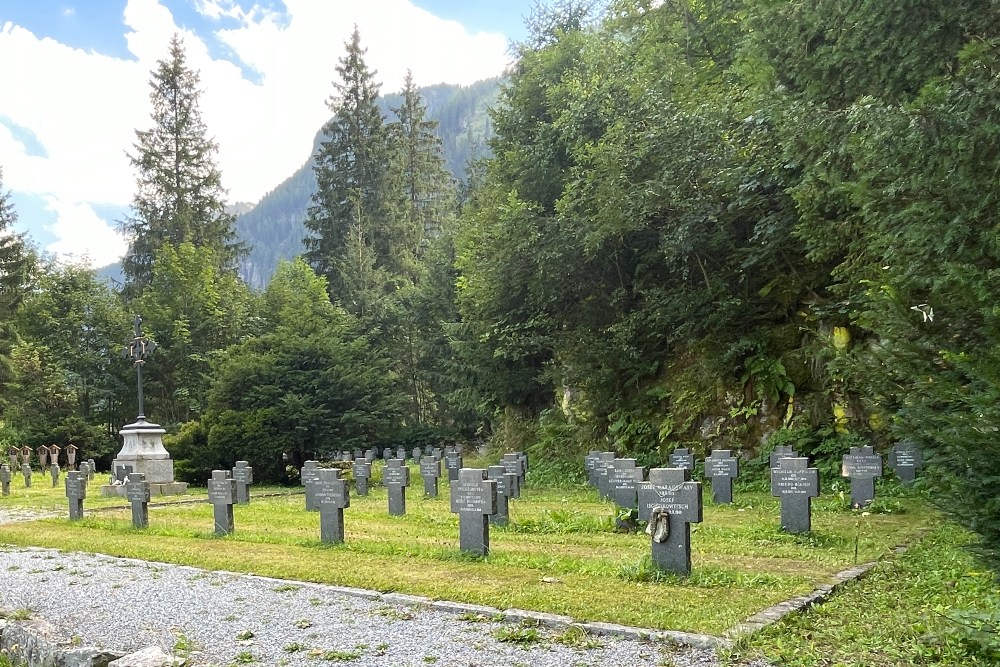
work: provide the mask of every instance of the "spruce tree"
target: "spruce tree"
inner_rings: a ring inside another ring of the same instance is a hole
[[[10,201],[9,193],[3,190],[2,169],[0,169],[0,383],[10,380],[10,361],[9,354],[16,335],[11,323],[24,295],[24,289],[33,263],[31,254],[26,248],[23,236],[14,232],[17,215]]]
[[[152,281],[153,259],[158,249],[166,244],[176,247],[185,242],[212,249],[220,270],[233,271],[243,247],[235,240],[234,216],[226,213],[221,174],[213,159],[219,147],[209,137],[199,109],[199,74],[187,66],[183,41],[175,34],[170,43],[168,59],[160,60],[150,79],[153,127],[148,130],[137,130],[134,152],[128,156],[137,173],[137,188],[133,199],[131,215],[119,223],[119,228],[130,243],[123,264],[128,296],[138,295]]]

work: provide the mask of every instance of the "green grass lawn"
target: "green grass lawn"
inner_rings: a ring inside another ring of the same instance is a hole
[[[100,498],[98,481],[92,483],[82,522],[58,518],[34,522],[3,526],[2,542],[86,551],[310,581],[424,595],[428,597],[565,614],[579,620],[597,620],[655,628],[719,634],[756,611],[827,582],[832,573],[858,563],[886,557],[893,547],[910,541],[939,518],[916,497],[898,498],[898,512],[863,516],[847,509],[843,498],[832,496],[814,502],[813,533],[801,537],[778,531],[778,500],[762,494],[741,494],[733,506],[705,505],[705,521],[693,530],[693,575],[686,579],[654,572],[649,563],[649,536],[613,532],[613,508],[590,489],[546,490],[527,488],[511,505],[511,527],[492,529],[491,552],[487,558],[470,557],[458,550],[458,517],[449,512],[446,482],[438,499],[423,499],[415,467],[405,517],[388,517],[385,489],[376,489],[367,497],[353,496],[345,513],[346,543],[335,547],[319,542],[319,515],[304,511],[304,497],[289,490],[255,488],[251,505],[235,507],[236,533],[224,538],[213,537],[212,506],[199,503],[150,508],[150,529],[136,532],[122,499]],[[29,490],[17,487],[0,504],[68,512],[62,489],[40,484]],[[282,495],[260,497],[265,490]]]

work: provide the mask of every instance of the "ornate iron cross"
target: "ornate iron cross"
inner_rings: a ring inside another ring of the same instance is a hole
[[[138,421],[145,421],[142,379],[142,370],[146,357],[152,353],[157,347],[155,342],[144,337],[141,328],[142,318],[137,314],[134,318],[134,337],[123,351],[123,356],[133,360],[137,375],[138,401]]]

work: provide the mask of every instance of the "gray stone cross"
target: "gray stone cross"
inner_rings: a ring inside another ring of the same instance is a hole
[[[619,507],[625,509],[638,509],[638,491],[639,485],[644,479],[644,468],[636,465],[636,459],[615,459],[608,471],[608,484],[610,488],[610,495],[613,502]]]
[[[882,456],[876,453],[871,446],[850,447],[850,453],[843,456],[842,463],[841,476],[849,478],[851,482],[851,507],[863,508],[870,504],[874,498],[875,490],[875,479],[883,475]]]
[[[361,457],[357,457],[352,465],[352,470],[355,481],[356,491],[359,496],[367,496],[369,492],[369,485],[371,474],[371,463],[367,458]]]
[[[665,540],[658,541],[656,531],[652,535],[651,546],[653,563],[658,569],[685,575],[690,574],[691,564],[690,523],[703,521],[702,491],[700,482],[690,481],[690,471],[685,468],[654,468],[649,470],[649,481],[639,484],[638,502],[639,521],[650,521],[656,508],[668,514],[668,533]]]
[[[507,525],[509,521],[509,503],[517,477],[514,473],[509,472],[505,466],[500,465],[487,467],[487,478],[496,482],[496,513],[489,515],[489,521],[494,525]]]
[[[65,484],[65,489],[66,495],[69,500],[69,516],[70,520],[77,520],[83,518],[83,501],[86,497],[87,489],[87,477],[78,471],[71,471],[66,475]]]
[[[460,551],[486,556],[489,551],[489,516],[497,512],[497,495],[496,482],[487,478],[487,469],[462,468],[455,482],[451,486],[451,512],[459,514],[460,538]]]
[[[208,482],[208,499],[214,508],[215,535],[224,536],[234,532],[234,516],[233,509],[236,493],[236,481],[232,478],[229,470],[213,470],[211,478]]]
[[[915,444],[908,442],[902,442],[894,445],[889,452],[888,464],[895,472],[904,486],[911,486],[915,480],[916,473],[922,466],[922,454]]]
[[[515,477],[514,485],[510,494],[510,498],[520,498],[521,485],[526,473],[525,462],[519,453],[504,453],[501,463],[505,468],[507,472],[513,474]]]
[[[316,484],[316,497],[320,514],[321,542],[339,544],[344,542],[344,532],[343,509],[350,506],[348,481],[339,478],[339,470],[333,469],[321,469]]]
[[[126,498],[131,505],[131,511],[133,527],[143,529],[148,527],[148,504],[150,500],[150,484],[146,481],[144,473],[130,473],[125,484]]]
[[[305,489],[305,502],[307,511],[318,511],[318,506],[315,500],[315,483],[318,479],[318,462],[314,460],[309,460],[304,462],[300,471],[300,479]]]
[[[28,463],[23,463],[21,467],[21,472],[24,478],[25,486],[27,488],[31,488],[32,474],[32,469]]]
[[[732,504],[732,490],[733,480],[738,477],[739,469],[738,459],[731,456],[731,450],[713,450],[705,461],[705,476],[711,479],[713,495],[713,502],[717,504]]]
[[[585,469],[589,484],[596,487],[595,466],[600,452],[596,450],[590,450],[588,454],[585,458]]]
[[[7,464],[3,464],[0,468],[0,488],[2,488],[2,496],[10,496],[10,489],[11,475],[10,468]]]
[[[253,473],[253,469],[246,460],[237,461],[232,471],[232,476],[236,483],[236,499],[238,504],[249,504],[250,500],[250,492],[249,487],[254,483]]]
[[[49,471],[51,475],[52,481],[52,488],[57,488],[59,481],[61,472],[60,465],[53,463],[50,467]]]
[[[409,483],[409,469],[401,459],[390,459],[383,472],[383,484],[387,487],[388,495],[388,508],[390,516],[398,516],[405,515],[405,490]]]
[[[808,459],[804,457],[779,458],[777,467],[771,469],[771,492],[773,496],[779,496],[781,503],[781,527],[784,531],[792,533],[802,533],[811,531],[811,499],[819,495],[819,476],[817,468],[808,468]]]
[[[602,498],[609,498],[611,493],[611,488],[609,482],[609,472],[615,458],[615,452],[600,452],[595,463],[595,473],[596,485]]]
[[[687,448],[676,448],[669,456],[668,460],[669,464],[669,468],[683,468],[692,473],[694,469],[694,454]]]
[[[420,460],[420,474],[423,480],[424,486],[424,494],[428,497],[438,497],[439,479],[442,475],[441,462],[430,454],[429,456],[423,456]]]
[[[453,482],[459,478],[459,472],[463,466],[463,457],[458,451],[446,451],[444,455],[445,467],[447,469],[449,482]]]
[[[94,459],[88,459],[87,463],[89,467],[89,479],[92,480],[95,478],[96,472],[96,465]]]

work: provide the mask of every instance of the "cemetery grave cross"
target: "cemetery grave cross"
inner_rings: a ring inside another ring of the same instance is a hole
[[[691,570],[690,523],[701,522],[703,518],[703,508],[701,483],[690,481],[690,471],[684,468],[654,468],[649,471],[649,481],[640,484],[638,494],[639,508],[639,521],[650,521],[651,546],[653,563],[658,569],[688,576]]]
[[[427,456],[423,456],[420,460],[420,472],[424,485],[424,495],[430,497],[437,497],[439,492],[439,479],[442,473],[440,460],[431,455]]]
[[[316,496],[320,514],[321,542],[339,544],[344,542],[344,531],[343,510],[350,505],[347,481],[339,477],[339,470],[333,469],[321,469],[316,484]]]
[[[27,488],[31,488],[32,473],[32,469],[28,463],[23,463],[21,467],[21,471],[24,478],[25,486]]]
[[[10,496],[10,487],[11,475],[10,468],[7,464],[3,464],[0,468],[0,488],[2,488],[2,496]]]
[[[713,501],[717,504],[727,504],[732,503],[732,491],[733,479],[738,476],[739,468],[738,459],[731,456],[731,450],[713,450],[705,461],[705,476],[711,479],[713,496]]]
[[[595,470],[595,466],[599,453],[597,450],[590,450],[588,454],[585,458],[585,469],[589,484],[593,486],[597,485]]]
[[[450,450],[445,452],[444,456],[445,464],[445,468],[447,469],[449,482],[453,482],[459,478],[459,472],[463,466],[463,457],[458,451]]]
[[[600,452],[595,463],[595,477],[597,481],[597,487],[602,498],[609,498],[611,491],[609,483],[609,472],[615,458],[615,452]]]
[[[88,459],[87,463],[89,468],[89,480],[93,480],[96,474],[96,465],[94,459]]]
[[[83,473],[76,471],[72,471],[66,474],[65,485],[66,496],[69,500],[69,516],[70,520],[77,520],[83,518],[83,500],[85,499],[87,490],[87,478]]]
[[[489,522],[495,525],[507,525],[509,521],[509,498],[511,497],[513,486],[516,482],[516,475],[508,471],[505,466],[498,465],[487,467],[487,478],[496,482],[496,513],[489,515]]]
[[[355,480],[356,490],[359,496],[367,496],[369,492],[369,483],[371,475],[371,463],[367,458],[357,457],[352,466],[352,470]]]
[[[496,482],[487,478],[487,470],[470,468],[462,468],[457,479],[451,487],[451,512],[458,513],[460,528],[460,551],[486,556],[489,552],[489,517],[497,512],[497,495]]]
[[[875,490],[875,478],[882,476],[882,459],[880,454],[875,453],[871,446],[850,447],[850,453],[843,456],[842,463],[841,476],[851,478],[851,507],[863,508],[870,504],[874,498]]]
[[[895,472],[904,486],[911,486],[915,480],[916,473],[922,466],[922,456],[920,451],[914,443],[906,442],[894,444],[889,453],[889,465]]]
[[[518,453],[508,453],[503,455],[502,464],[506,469],[508,473],[512,473],[515,477],[514,484],[511,490],[510,497],[515,498],[520,498],[521,484],[524,478],[525,471],[524,466],[524,462]]]
[[[639,484],[644,478],[644,467],[636,467],[636,459],[615,459],[608,471],[608,482],[611,492],[611,498],[618,507],[625,509],[637,509]]]
[[[401,459],[405,464],[406,458],[407,460],[407,455],[406,451],[404,447],[400,446],[401,447],[397,447],[396,454],[396,458]]]
[[[784,531],[792,533],[802,533],[811,531],[811,499],[819,495],[819,477],[817,468],[808,468],[808,459],[803,457],[777,459],[777,467],[771,469],[771,495],[780,497],[781,507],[781,527]]]
[[[126,494],[126,498],[131,505],[131,511],[133,527],[142,529],[148,527],[148,505],[150,498],[150,485],[145,478],[145,474],[141,473],[130,473],[125,484]]]
[[[404,461],[400,459],[390,459],[383,473],[383,482],[388,491],[388,505],[389,515],[394,516],[405,515],[405,490],[409,483],[409,468],[404,465]]]
[[[309,460],[304,462],[300,471],[300,479],[305,488],[306,511],[317,511],[318,507],[315,500],[315,483],[318,478],[318,462],[314,460]]]
[[[240,460],[236,462],[232,472],[232,476],[236,483],[236,499],[238,504],[249,504],[250,500],[250,493],[249,488],[253,481],[253,469],[247,461]]]
[[[213,470],[211,478],[208,482],[208,500],[213,505],[214,511],[215,535],[224,536],[234,532],[234,520],[233,505],[235,501],[236,489],[236,482],[230,475],[230,470]]]
[[[54,463],[50,466],[50,472],[52,480],[52,489],[58,486],[61,470],[58,464]]]
[[[694,454],[687,448],[676,448],[669,456],[669,468],[683,468],[692,473],[694,469]]]

